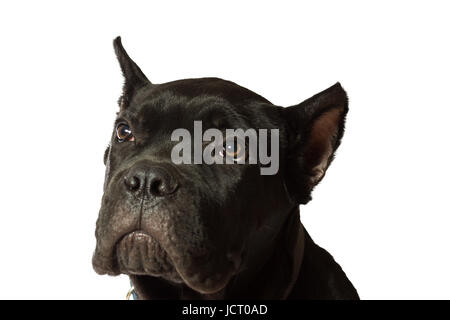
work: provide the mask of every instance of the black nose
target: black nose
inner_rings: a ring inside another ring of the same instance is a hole
[[[140,196],[148,199],[155,196],[163,197],[176,191],[178,184],[172,173],[171,175],[168,170],[162,167],[149,164],[137,164],[130,169],[124,178],[125,185],[128,191]]]

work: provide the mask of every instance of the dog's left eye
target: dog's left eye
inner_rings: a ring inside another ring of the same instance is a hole
[[[134,141],[134,136],[133,138],[132,132],[130,128],[127,124],[119,124],[117,127],[116,131],[116,135],[118,142],[130,141]]]
[[[224,142],[223,150],[218,154],[222,157],[228,157],[234,160],[234,161],[238,161],[241,160],[246,157],[245,144],[242,142],[238,140],[233,137],[234,138],[228,139]]]

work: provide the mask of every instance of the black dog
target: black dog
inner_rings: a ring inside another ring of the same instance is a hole
[[[102,203],[96,228],[97,243],[92,265],[98,274],[129,274],[139,299],[222,299],[239,298],[266,299],[359,299],[356,290],[331,255],[314,243],[300,222],[299,204],[306,204],[311,198],[311,191],[323,177],[341,140],[348,107],[347,95],[339,83],[295,106],[285,108],[276,106],[261,96],[231,82],[216,78],[187,79],[161,84],[152,84],[130,58],[117,37],[113,43],[125,80],[123,94],[119,101],[120,107],[110,145],[105,153],[106,173]],[[178,128],[186,128],[192,132],[194,120],[201,120],[205,128],[279,129],[279,171],[274,175],[260,175],[261,164],[186,164],[176,165],[171,160],[171,151],[175,143],[171,139],[171,133]]]

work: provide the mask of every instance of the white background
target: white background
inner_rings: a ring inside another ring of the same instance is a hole
[[[126,49],[154,83],[192,77],[216,76],[234,81],[264,96],[277,105],[292,106],[339,81],[349,93],[350,105],[346,133],[336,159],[321,184],[315,190],[312,203],[301,209],[303,223],[317,243],[327,249],[341,265],[363,299],[413,299],[450,298],[450,207],[449,203],[450,159],[449,144],[450,8],[445,1],[311,1],[307,3],[275,1],[158,1],[94,1],[3,1],[0,5],[0,78],[1,105],[0,226],[0,298],[123,299],[129,287],[127,277],[98,276],[91,268],[91,257],[95,245],[94,230],[100,203],[104,170],[102,158],[112,130],[122,79],[112,48],[112,39],[120,34]]]

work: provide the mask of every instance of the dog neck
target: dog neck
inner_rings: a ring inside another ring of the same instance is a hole
[[[305,235],[303,227],[300,221],[300,216],[298,207],[291,210],[275,239],[270,246],[262,249],[264,251],[254,254],[261,258],[250,265],[248,269],[238,274],[231,284],[227,288],[224,299],[285,299],[290,293],[297,280],[303,259],[305,240]]]
[[[275,239],[268,247],[262,248],[259,252],[255,252],[248,267],[236,275],[224,289],[214,294],[200,294],[183,284],[177,285],[170,284],[164,280],[158,278],[146,276],[129,276],[132,282],[139,299],[202,299],[206,300],[215,299],[286,299],[290,293],[297,280],[303,259],[305,240],[305,232],[300,220],[299,210],[297,206],[290,212]]]

